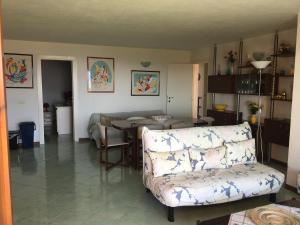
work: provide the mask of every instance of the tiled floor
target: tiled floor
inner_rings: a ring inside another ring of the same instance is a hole
[[[107,173],[97,162],[98,153],[93,143],[72,143],[70,137],[66,136],[58,139],[51,137],[45,146],[33,150],[11,151],[11,163],[14,217],[15,225],[117,225],[170,224],[166,218],[166,209],[150,194],[146,193],[142,183],[142,176],[141,171],[137,171],[130,168],[114,168]],[[220,205],[202,207],[188,207],[175,209],[175,224],[196,224],[197,219],[203,220],[238,211],[248,208],[268,203],[266,196]],[[297,195],[283,189],[278,196],[278,201],[288,199]]]

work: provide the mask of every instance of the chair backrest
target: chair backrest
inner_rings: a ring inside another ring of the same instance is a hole
[[[103,144],[106,144],[107,142],[107,127],[103,125],[100,123],[98,123],[98,125],[100,133],[100,137]]]

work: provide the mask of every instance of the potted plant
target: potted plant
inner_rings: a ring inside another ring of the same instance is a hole
[[[231,52],[230,50],[224,58],[226,59],[227,63],[226,75],[233,75],[234,65],[235,61],[236,63],[237,57],[237,52],[233,52],[231,49]]]
[[[257,103],[253,102],[249,102],[248,105],[249,110],[251,114],[250,119],[250,123],[252,124],[256,124],[257,120],[257,119],[256,115],[259,109],[259,105]]]

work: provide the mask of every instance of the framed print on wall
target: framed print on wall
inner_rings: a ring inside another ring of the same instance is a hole
[[[90,57],[87,57],[88,80],[88,92],[114,92],[114,83],[115,79],[114,74],[114,58],[91,57]]]
[[[6,53],[4,55],[4,74],[5,78],[6,88],[33,88],[33,55],[28,54]]]
[[[160,71],[150,71],[132,70],[131,73],[131,95],[134,96],[159,96],[160,88]]]

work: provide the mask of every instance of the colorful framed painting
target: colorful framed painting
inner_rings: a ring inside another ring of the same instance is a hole
[[[6,53],[4,55],[4,74],[5,78],[6,88],[33,88],[33,55],[28,54]]]
[[[114,92],[114,85],[115,81],[114,72],[114,58],[89,57],[87,57],[88,80],[88,92]]]
[[[160,88],[160,71],[150,71],[132,70],[131,73],[131,95],[134,96],[159,96]]]

